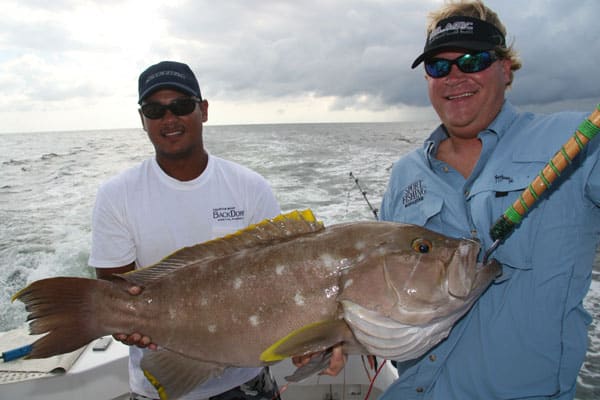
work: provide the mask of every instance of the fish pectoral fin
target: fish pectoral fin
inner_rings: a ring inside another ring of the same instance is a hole
[[[142,359],[140,364],[145,376],[152,384],[158,392],[161,400],[172,399],[178,398],[191,391],[195,387],[200,384],[211,378],[221,374],[224,367],[211,363],[199,361],[168,350],[160,350],[147,353]]]
[[[264,351],[260,356],[260,360],[266,363],[274,363],[290,357],[304,355],[325,350],[337,344],[342,342],[352,334],[348,326],[343,319],[322,321],[307,325],[294,331],[276,342]]]

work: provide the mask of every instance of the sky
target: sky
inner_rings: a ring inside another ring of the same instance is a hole
[[[375,122],[431,120],[436,118],[428,102],[426,84],[422,67],[412,70],[410,66],[423,49],[428,12],[440,7],[442,0],[302,0],[292,1],[256,0],[173,0],[166,2],[147,0],[14,0],[0,0],[0,133],[17,132],[135,128],[140,126],[137,102],[137,78],[147,66],[163,60],[174,60],[188,63],[199,80],[203,97],[209,101],[209,124],[301,123],[306,122]],[[600,25],[597,21],[600,5],[598,0],[489,0],[485,3],[497,12],[508,31],[507,39],[519,53],[523,63],[507,96],[516,106],[535,111],[554,111],[560,109],[592,110],[600,100],[600,83],[595,81],[600,59]]]

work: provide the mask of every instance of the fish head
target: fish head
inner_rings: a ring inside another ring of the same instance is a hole
[[[343,290],[339,297],[343,316],[357,340],[369,354],[402,361],[419,357],[446,337],[454,324],[464,315],[500,272],[500,265],[494,259],[484,266],[476,261],[481,247],[477,241],[466,239],[453,239],[417,226],[392,223],[384,223],[369,233],[370,250],[365,252],[353,268],[346,271],[342,284]]]
[[[370,250],[350,273],[345,278],[342,300],[349,300],[392,320],[411,325],[422,325],[454,313],[466,311],[499,273],[500,268],[494,260],[484,267],[476,261],[481,248],[479,242],[471,239],[457,239],[448,237],[415,225],[379,222],[382,226],[378,234],[372,233]]]

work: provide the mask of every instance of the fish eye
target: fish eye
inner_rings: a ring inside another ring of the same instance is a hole
[[[428,240],[423,238],[418,238],[414,239],[411,245],[413,249],[414,250],[419,253],[424,254],[429,253],[432,247],[432,243]]]

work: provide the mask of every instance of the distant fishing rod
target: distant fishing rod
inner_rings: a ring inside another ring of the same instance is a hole
[[[488,259],[491,254],[498,246],[503,241],[509,236],[532,206],[560,175],[582,150],[600,131],[600,103],[589,117],[582,122],[573,135],[561,148],[540,172],[532,182],[521,194],[515,201],[494,224],[490,230],[491,237],[494,242],[485,252],[483,260],[484,264]]]
[[[368,206],[372,212],[376,220],[379,220],[378,215],[378,210],[372,206],[372,205],[368,199],[367,194],[367,192],[363,190],[359,183],[359,182],[358,178],[354,176],[352,172],[350,172],[349,175],[354,181],[357,187],[360,191]]]

